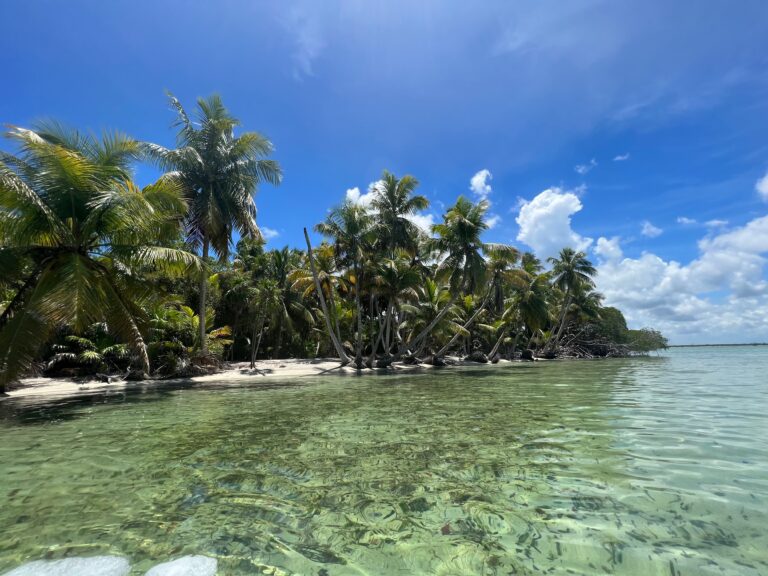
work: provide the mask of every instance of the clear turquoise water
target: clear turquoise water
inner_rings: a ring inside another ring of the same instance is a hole
[[[661,357],[585,362],[556,362],[501,368],[448,370],[399,377],[299,379],[292,386],[271,388],[170,389],[94,398],[49,406],[24,406],[3,401],[0,408],[0,573],[32,559],[117,554],[128,556],[138,575],[157,562],[188,553],[218,557],[221,574],[326,575],[494,574],[768,575],[768,347],[673,349]]]

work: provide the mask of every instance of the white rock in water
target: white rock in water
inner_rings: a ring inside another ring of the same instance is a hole
[[[51,561],[35,561],[21,566],[5,574],[4,576],[126,576],[130,570],[130,563],[124,558],[113,556],[98,556],[86,558],[69,558]]]
[[[216,576],[217,568],[217,559],[199,555],[194,556],[186,556],[173,561],[157,565],[150,569],[145,576]]]

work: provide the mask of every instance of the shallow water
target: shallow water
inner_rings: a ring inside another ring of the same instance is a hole
[[[33,559],[111,554],[128,556],[139,575],[158,562],[190,553],[217,557],[221,574],[339,575],[494,574],[758,575],[768,573],[768,347],[673,349],[660,357],[451,370],[396,377],[298,379],[297,385],[277,388],[172,389],[85,399],[44,407],[0,402],[0,573]]]

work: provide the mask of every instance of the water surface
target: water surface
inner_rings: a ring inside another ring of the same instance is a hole
[[[768,347],[674,349],[660,357],[453,370],[380,378],[330,377],[298,380],[288,387],[156,390],[30,407],[3,400],[0,407],[0,574],[29,560],[108,554],[128,556],[137,575],[159,562],[189,553],[218,557],[221,574],[338,575],[487,574],[759,575],[768,571]]]

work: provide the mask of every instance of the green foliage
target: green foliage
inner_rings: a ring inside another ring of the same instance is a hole
[[[659,331],[648,328],[643,328],[638,330],[628,330],[626,340],[631,351],[637,353],[645,353],[668,348],[668,341]]]

